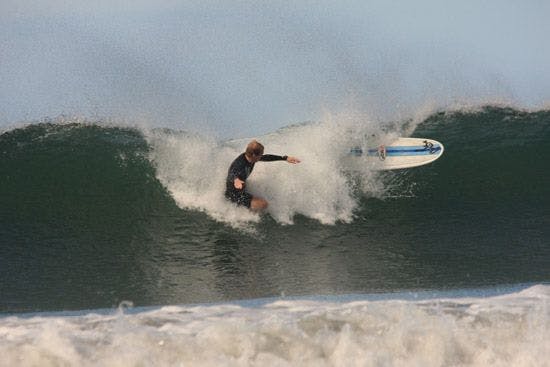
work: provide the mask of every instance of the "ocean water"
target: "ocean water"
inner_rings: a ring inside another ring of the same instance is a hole
[[[385,123],[335,115],[322,121],[292,125],[258,138],[266,147],[266,153],[295,155],[303,159],[299,166],[276,162],[258,164],[249,180],[249,189],[271,202],[266,214],[258,215],[228,203],[222,195],[228,165],[244,149],[245,139],[222,141],[207,135],[164,129],[146,129],[107,122],[66,118],[31,123],[7,129],[0,134],[0,365],[296,365],[549,366],[550,328],[550,112],[487,106],[476,108],[433,112],[417,118]],[[445,154],[428,166],[396,171],[346,170],[346,160],[351,146],[376,146],[397,136],[428,137],[444,143]]]

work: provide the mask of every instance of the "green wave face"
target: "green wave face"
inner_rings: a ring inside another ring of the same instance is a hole
[[[69,124],[65,125],[47,124],[38,124],[0,134],[1,163],[0,172],[3,178],[0,184],[3,214],[15,224],[23,222],[33,222],[39,225],[62,216],[68,229],[70,223],[81,221],[87,225],[94,225],[94,221],[129,221],[146,218],[153,211],[170,203],[169,197],[156,179],[154,170],[147,158],[149,148],[139,131],[128,128],[104,127],[93,125]]]
[[[410,180],[420,182],[427,190],[422,192],[435,201],[434,206],[445,209],[459,202],[465,202],[481,206],[515,207],[518,211],[524,207],[541,207],[548,204],[550,197],[550,171],[547,166],[550,156],[550,112],[546,111],[528,113],[511,109],[488,107],[480,111],[467,113],[462,112],[437,114],[430,117],[415,130],[414,135],[432,137],[444,142],[446,150],[444,156],[431,170],[410,170]]]

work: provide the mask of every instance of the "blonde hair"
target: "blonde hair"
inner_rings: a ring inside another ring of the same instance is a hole
[[[252,140],[247,146],[245,153],[248,157],[257,156],[259,156],[263,155],[264,150],[264,146],[256,140]]]

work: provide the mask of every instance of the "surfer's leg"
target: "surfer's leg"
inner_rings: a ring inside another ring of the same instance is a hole
[[[253,197],[250,204],[250,209],[257,211],[260,211],[266,209],[268,206],[268,202],[264,199],[260,197]]]
[[[225,193],[225,196],[230,200],[240,206],[244,206],[248,208],[256,211],[260,211],[267,208],[268,202],[264,199],[260,197],[254,197],[249,193],[243,190],[230,190]]]

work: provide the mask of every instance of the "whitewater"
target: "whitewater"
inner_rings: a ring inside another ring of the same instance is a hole
[[[223,304],[129,308],[127,303],[114,310],[83,311],[76,313],[25,314],[0,317],[1,366],[53,366],[68,365],[91,366],[151,366],[155,365],[232,366],[486,366],[549,366],[548,353],[550,349],[550,285],[538,285],[519,289],[495,292],[486,290],[471,291],[472,296],[436,297],[432,294],[420,294],[373,296],[350,295],[325,299],[313,297],[306,299],[261,299]]]
[[[280,224],[292,224],[294,216],[301,215],[314,219],[324,224],[333,224],[338,221],[351,222],[357,204],[353,195],[354,191],[347,173],[345,162],[349,155],[351,146],[367,146],[367,137],[370,144],[376,146],[396,137],[396,132],[382,133],[380,126],[363,119],[336,116],[332,116],[322,122],[293,125],[256,138],[266,146],[266,153],[297,156],[303,161],[298,167],[281,164],[257,164],[253,175],[247,182],[247,190],[253,194],[266,198],[270,204],[267,213]],[[217,220],[239,226],[246,222],[256,222],[260,219],[259,215],[229,203],[222,194],[228,167],[232,160],[243,152],[251,138],[246,138],[220,142],[206,136],[197,134],[175,133],[164,130],[152,130],[145,133],[146,139],[152,148],[150,157],[157,171],[157,176],[180,206],[204,211]],[[370,195],[379,194],[383,189],[375,185],[375,176],[366,164],[360,172],[355,173],[364,182],[372,182]]]

